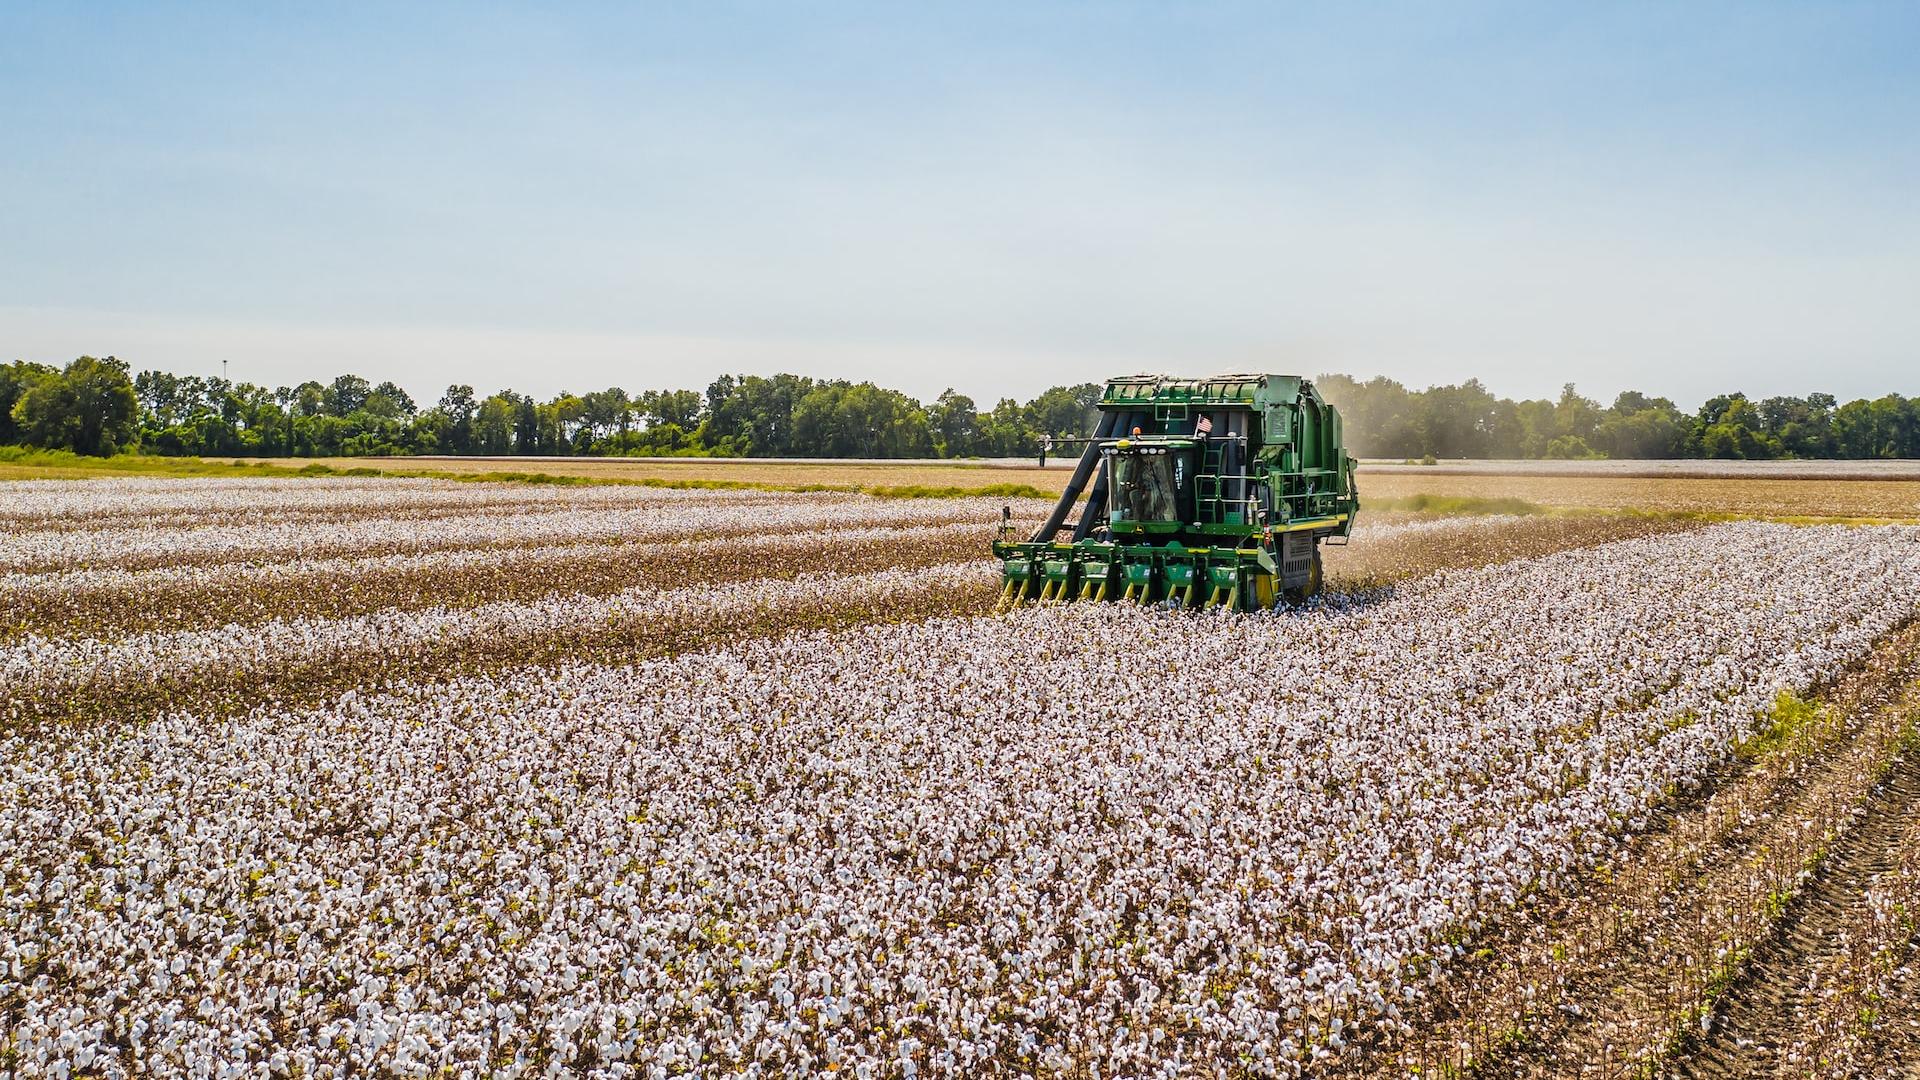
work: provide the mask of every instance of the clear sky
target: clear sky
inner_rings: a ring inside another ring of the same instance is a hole
[[[280,384],[347,371],[395,380],[429,401],[450,381],[547,395],[564,388],[702,386],[722,370],[868,378],[928,397],[951,385],[983,401],[1130,371],[1337,370],[1424,385],[1478,376],[1503,395],[1551,395],[1566,380],[1603,399],[1632,386],[1693,406],[1711,392],[1920,394],[1920,4],[836,4],[46,4],[0,2],[0,356],[53,361],[111,352],[134,364]]]

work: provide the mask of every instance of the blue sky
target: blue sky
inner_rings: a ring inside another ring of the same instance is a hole
[[[1603,399],[1632,386],[1694,404],[1713,391],[1920,395],[1920,5],[685,4],[681,5],[18,5],[0,7],[0,354],[53,362],[88,353],[275,384],[351,370],[434,397],[450,381],[531,391],[702,385],[724,370],[870,378],[928,397],[951,385],[983,401],[1130,370],[1338,370],[1425,385],[1476,376],[1506,395],[1551,395],[1566,380]]]

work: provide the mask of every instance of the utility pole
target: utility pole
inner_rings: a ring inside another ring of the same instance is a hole
[[[223,358],[222,361],[222,377],[223,381],[226,381],[228,377],[228,360]]]

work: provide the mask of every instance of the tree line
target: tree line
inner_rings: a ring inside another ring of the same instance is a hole
[[[929,404],[876,384],[782,374],[723,376],[705,388],[561,393],[545,401],[508,389],[481,398],[470,385],[451,385],[437,402],[423,406],[391,380],[376,384],[356,374],[274,388],[216,378],[131,369],[116,358],[81,357],[62,368],[22,360],[0,367],[0,443],[100,455],[136,450],[150,454],[220,456],[525,455],[875,457],[1014,457],[1035,455],[1043,439],[1090,432],[1100,384],[1054,387],[1025,402],[1003,397],[988,411],[950,388]],[[1334,373],[1315,382],[1344,415],[1349,449],[1358,456],[1397,458],[1920,458],[1920,401],[1895,394],[1840,403],[1829,393],[1752,400],[1740,393],[1717,395],[1689,413],[1665,398],[1627,391],[1605,406],[1566,386],[1557,400],[1498,398],[1476,380],[1415,391],[1392,379],[1357,380]]]

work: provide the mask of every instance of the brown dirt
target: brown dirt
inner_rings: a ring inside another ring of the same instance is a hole
[[[1630,509],[1785,517],[1920,519],[1920,480],[1698,476],[1530,475],[1515,473],[1376,472],[1362,467],[1358,481],[1365,513],[1366,499],[1396,500],[1419,496],[1480,499],[1516,498],[1553,508]],[[326,459],[321,462],[338,468],[368,467],[478,473],[516,471],[617,479],[716,480],[785,485],[977,487],[1009,483],[1028,484],[1048,492],[1064,489],[1070,471],[1060,468],[1039,469],[1031,465],[970,463],[780,462],[695,459],[665,461],[621,459],[570,460],[532,457],[505,459]],[[307,458],[284,462],[294,468],[310,463]]]
[[[345,617],[383,610],[410,610],[430,607],[467,608],[503,601],[527,602],[557,595],[601,596],[639,587],[666,589],[794,577],[830,562],[837,573],[854,573],[929,566],[984,558],[993,530],[985,525],[974,530],[902,529],[898,535],[859,541],[822,536],[817,544],[772,543],[806,538],[779,533],[730,537],[719,543],[594,543],[539,545],[556,557],[533,568],[511,560],[512,547],[502,547],[499,565],[374,567],[345,573],[316,574],[269,581],[244,579],[173,586],[164,581],[52,592],[32,592],[8,598],[7,622],[0,624],[0,644],[19,634],[109,637],[138,632],[175,631],[220,624],[252,624],[272,619]]]
[[[521,472],[592,478],[721,481],[779,485],[979,487],[1025,483],[1054,493],[1064,489],[1071,470],[1012,464],[903,462],[899,463],[850,462],[829,460],[800,462],[720,460],[694,458],[670,460],[608,458],[583,460],[529,457],[521,458],[319,458],[318,462],[341,470],[362,467],[461,473]],[[294,459],[285,463],[297,469],[316,459]]]
[[[1615,858],[1560,889],[1548,891],[1468,942],[1461,959],[1432,989],[1412,1016],[1410,1033],[1367,1048],[1344,1065],[1343,1074],[1373,1076],[1389,1071],[1535,1077],[1626,1077],[1657,1070],[1675,1038],[1721,980],[1739,976],[1741,959],[1777,932],[1779,911],[1768,912],[1770,896],[1793,895],[1803,870],[1830,841],[1843,837],[1901,743],[1920,690],[1920,622],[1882,639],[1870,658],[1821,692],[1822,712],[1779,745],[1753,754],[1750,765],[1730,764],[1708,783],[1660,808],[1646,829],[1623,846]]]
[[[1805,1075],[1806,1066],[1787,1059],[1800,1020],[1816,1003],[1811,975],[1829,965],[1845,945],[1841,931],[1859,921],[1867,903],[1866,890],[1876,876],[1899,866],[1903,834],[1914,813],[1920,809],[1920,761],[1909,755],[1900,761],[1862,807],[1857,823],[1838,839],[1811,880],[1784,912],[1778,934],[1758,947],[1741,977],[1718,1000],[1711,1032],[1674,1060],[1666,1075],[1699,1080],[1739,1077],[1783,1077]]]
[[[1538,515],[1515,518],[1458,517],[1442,528],[1369,536],[1364,523],[1347,546],[1322,545],[1329,587],[1336,590],[1362,588],[1412,578],[1447,569],[1465,569],[1537,557],[1567,550],[1622,540],[1701,528],[1699,519],[1665,516],[1614,514]]]
[[[1847,480],[1666,477],[1464,475],[1396,473],[1371,475],[1363,470],[1358,479],[1364,508],[1366,498],[1401,499],[1419,496],[1478,499],[1516,498],[1539,505],[1564,508],[1623,509],[1781,517],[1920,519],[1920,480]]]

